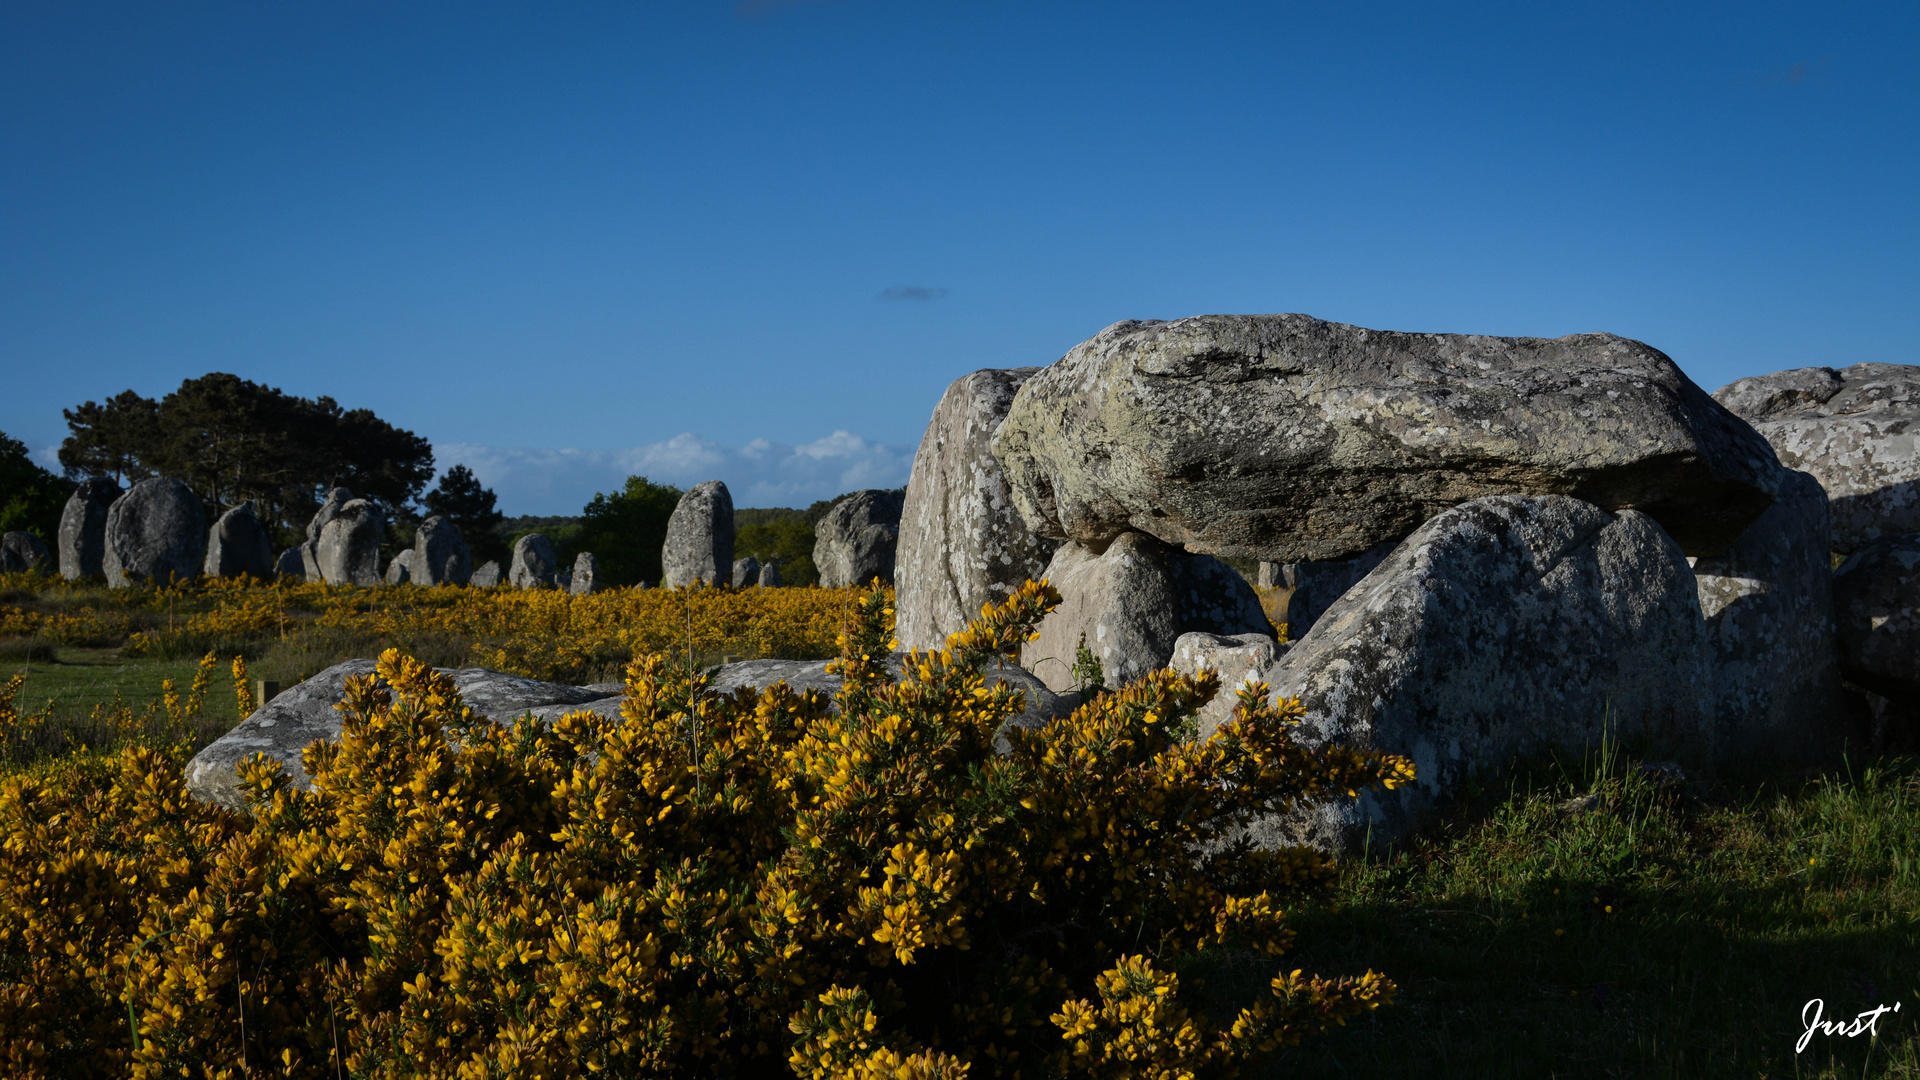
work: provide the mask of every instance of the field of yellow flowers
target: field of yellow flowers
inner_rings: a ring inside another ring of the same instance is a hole
[[[1281,969],[1256,1001],[1212,1001],[1182,985],[1175,968],[1204,949],[1276,957],[1292,944],[1280,901],[1330,880],[1330,862],[1310,850],[1259,851],[1231,838],[1246,811],[1411,777],[1401,758],[1295,746],[1286,734],[1295,714],[1245,695],[1241,721],[1202,743],[1178,735],[1219,681],[1158,672],[1040,731],[1010,730],[1011,753],[995,753],[994,738],[1021,706],[1017,690],[983,685],[981,667],[1018,646],[1058,594],[1032,583],[936,653],[914,655],[895,684],[881,660],[893,646],[888,593],[859,593],[837,635],[842,692],[700,694],[700,673],[645,654],[626,665],[623,713],[499,727],[461,707],[448,679],[394,650],[381,656],[380,677],[350,685],[342,741],[308,748],[309,791],[260,758],[242,769],[250,815],[199,804],[182,787],[184,748],[157,729],[109,754],[73,754],[0,779],[0,1074],[23,1077],[343,1077],[800,1076],[804,1077],[1185,1076],[1224,1074],[1389,1000],[1394,984],[1376,974],[1325,980]],[[210,657],[185,697],[171,692],[155,718],[186,713],[216,678]],[[513,598],[556,619],[562,604]]]

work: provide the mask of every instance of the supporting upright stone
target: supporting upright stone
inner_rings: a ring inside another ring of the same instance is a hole
[[[730,581],[734,555],[734,520],[732,499],[726,485],[717,479],[696,485],[682,496],[671,517],[662,551],[663,586],[682,587],[698,583],[717,585]]]
[[[1041,578],[1059,543],[1035,533],[1015,507],[1005,474],[990,446],[1019,389],[1040,367],[979,370],[952,382],[936,405],[917,451],[903,502],[896,553],[896,634],[905,649],[943,647],[948,635],[963,630],[985,604],[998,604],[1027,580]]]
[[[190,581],[203,569],[208,526],[202,503],[186,484],[175,479],[157,477],[139,482],[114,502],[109,510],[105,532],[106,548],[102,565],[110,587],[121,588],[144,582],[163,584]]]
[[[57,540],[61,575],[68,580],[104,576],[106,519],[111,505],[123,492],[119,484],[109,478],[95,477],[82,481],[63,509]]]
[[[221,515],[209,531],[207,549],[202,571],[209,577],[232,578],[248,575],[265,580],[272,572],[270,539],[265,528],[256,515],[251,501],[244,501]]]

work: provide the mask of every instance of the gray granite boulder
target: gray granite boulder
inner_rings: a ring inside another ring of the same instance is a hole
[[[121,588],[145,582],[160,584],[191,581],[203,569],[208,526],[203,505],[187,485],[175,479],[157,477],[139,482],[111,505],[106,524],[103,569],[110,587]]]
[[[327,497],[310,521],[306,529],[306,541],[300,547],[306,580],[317,583],[326,579],[318,560],[319,540],[326,525],[336,518],[346,504],[354,499],[352,492],[344,487],[336,487],[329,490]]]
[[[445,584],[465,585],[471,580],[473,572],[470,549],[457,527],[443,516],[433,515],[424,520],[416,530],[411,580],[416,584],[426,586]]]
[[[1772,502],[1765,484],[1778,465],[1767,442],[1691,382],[1669,358],[1647,345],[1605,333],[1549,339],[1382,332],[1295,315],[1217,316],[1114,324],[1025,382],[992,443],[1023,518],[1041,534],[1098,547],[1127,529],[1144,532],[1191,551],[1278,562],[1351,558],[1385,541],[1397,541],[1447,507],[1501,493],[1570,495],[1605,508],[1634,507],[1654,518],[1692,555],[1715,554],[1734,541]]]
[[[209,530],[203,573],[209,577],[232,578],[248,575],[264,580],[270,576],[273,570],[271,543],[266,529],[256,515],[251,501],[244,501],[223,514]]]
[[[417,557],[415,549],[409,548],[397,553],[389,563],[385,578],[387,585],[399,585],[414,581],[414,569]]]
[[[580,552],[576,557],[571,574],[570,592],[579,595],[590,594],[597,591],[602,587],[599,578],[596,559],[592,552]]]
[[[119,484],[109,478],[95,477],[82,481],[67,502],[63,510],[57,540],[61,575],[69,581],[104,575],[106,518],[112,504],[123,492]]]
[[[379,549],[386,532],[386,517],[377,504],[365,499],[353,499],[339,506],[335,514],[321,529],[314,553],[322,579],[332,585],[374,586],[384,581]]]
[[[1770,442],[1785,466],[1812,474],[1824,488],[1831,503],[1832,550],[1846,554],[1883,535],[1920,532],[1920,365],[1864,363],[1836,370],[1824,367],[1802,368],[1739,380],[1715,392],[1715,398],[1748,421]]]
[[[489,560],[474,571],[469,581],[470,586],[481,588],[490,588],[499,586],[502,580],[502,571],[498,562]]]
[[[22,531],[9,531],[0,536],[0,572],[36,572],[53,573],[57,570],[56,560],[44,543],[35,535]]]
[[[769,561],[760,568],[758,584],[762,587],[767,588],[781,587],[782,583],[779,568],[777,561]]]
[[[1920,532],[1882,537],[1864,544],[1835,572],[1832,582],[1843,673],[1851,681],[1876,694],[1911,705],[1920,705]]]
[[[867,489],[842,496],[816,524],[813,557],[822,587],[866,586],[876,578],[890,584],[894,578],[897,539],[905,492],[901,490]]]
[[[1072,541],[1057,548],[1043,576],[1062,595],[1062,602],[1041,620],[1034,638],[1021,646],[1020,663],[1056,693],[1076,688],[1079,683],[1072,671],[1081,641],[1101,664],[1105,685],[1116,689],[1167,663],[1180,632],[1176,583],[1163,544],[1145,534],[1127,531],[1098,552]]]
[[[1293,737],[1307,746],[1340,744],[1406,755],[1416,764],[1417,782],[1390,792],[1370,791],[1255,824],[1252,835],[1263,843],[1305,842],[1340,852],[1402,837],[1458,798],[1473,779],[1495,775],[1522,756],[1556,749],[1576,755],[1598,751],[1604,736],[1636,753],[1705,755],[1711,748],[1713,716],[1697,587],[1685,555],[1651,517],[1631,510],[1614,514],[1565,496],[1500,496],[1475,500],[1444,512],[1421,527],[1340,600],[1263,674],[1276,699],[1299,698],[1306,712]]]
[[[1705,621],[1718,754],[1730,760],[1812,762],[1838,753],[1844,740],[1846,710],[1840,683],[1828,543],[1831,531],[1826,493],[1812,475],[1784,470],[1774,503],[1735,544],[1719,555],[1697,559],[1694,566],[1699,599]]]
[[[275,577],[282,579],[296,581],[305,581],[305,561],[300,547],[296,546],[282,551],[276,558],[273,565]]]
[[[731,586],[736,589],[759,585],[760,566],[757,559],[750,556],[734,560],[731,578]]]
[[[978,370],[953,382],[943,394],[920,441],[903,501],[896,552],[896,635],[905,648],[942,648],[948,635],[963,630],[986,604],[999,604],[1024,582],[1041,578],[1060,541],[1036,534],[1017,511],[1005,474],[991,452],[991,444],[1019,389],[1040,367]]]
[[[734,534],[733,503],[726,485],[717,479],[696,485],[683,495],[670,518],[662,551],[663,587],[682,587],[699,583],[719,586],[730,580],[734,556]]]
[[[513,547],[508,579],[513,587],[521,589],[537,589],[554,587],[558,568],[558,557],[553,545],[540,533],[530,533],[519,538]]]
[[[1261,585],[1279,589],[1284,599],[1283,613],[1289,640],[1298,640],[1306,635],[1324,612],[1362,579],[1398,545],[1390,540],[1350,559],[1261,564]]]
[[[316,740],[335,741],[340,735],[342,714],[333,706],[344,699],[346,679],[374,673],[377,664],[371,659],[356,659],[337,664],[281,693],[194,757],[185,769],[188,793],[204,801],[242,810],[246,808],[233,771],[239,763],[257,751],[283,764],[296,788],[306,789],[312,784],[300,761],[304,748]],[[452,677],[464,704],[498,723],[509,723],[524,713],[537,712],[548,706],[580,707],[609,697],[604,690],[537,681],[480,669],[441,670]]]
[[[1278,656],[1292,646],[1278,643],[1271,636],[1260,633],[1222,635],[1190,631],[1179,636],[1167,667],[1179,673],[1192,676],[1203,670],[1213,670],[1220,679],[1221,688],[1217,696],[1201,709],[1197,717],[1201,729],[1210,733],[1229,718],[1238,701],[1238,693],[1243,686],[1261,681]]]

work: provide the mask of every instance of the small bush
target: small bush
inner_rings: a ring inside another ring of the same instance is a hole
[[[1205,742],[1179,741],[1171,733],[1218,690],[1217,678],[1158,672],[1038,731],[1006,730],[1022,695],[982,681],[981,667],[1019,645],[1058,595],[1031,583],[939,652],[913,654],[896,685],[883,664],[892,643],[887,592],[865,593],[841,638],[843,687],[835,699],[784,687],[717,697],[655,655],[631,663],[622,715],[497,726],[460,707],[451,683],[419,662],[389,650],[374,678],[349,684],[341,741],[307,748],[308,791],[259,757],[241,770],[252,818],[188,799],[177,752],[134,746],[108,767],[90,758],[0,782],[0,1066],[8,1076],[237,1076],[258,1069],[300,1077],[826,1076],[1184,1076],[1224,1072],[1386,1002],[1394,985],[1378,974],[1330,980],[1283,972],[1260,999],[1217,1022],[1186,1005],[1173,966],[1206,947],[1277,955],[1291,944],[1279,899],[1329,881],[1330,862],[1305,848],[1263,852],[1231,837],[1246,812],[1412,776],[1404,759],[1294,746],[1287,729],[1299,713],[1247,691],[1234,720]]]

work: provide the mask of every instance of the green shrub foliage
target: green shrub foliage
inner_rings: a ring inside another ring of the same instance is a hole
[[[1059,595],[1031,583],[937,652],[911,654],[899,683],[887,676],[888,594],[866,593],[842,637],[842,692],[704,694],[700,679],[649,656],[630,665],[622,713],[497,726],[462,708],[448,678],[392,650],[347,693],[342,741],[307,749],[308,791],[258,757],[242,769],[252,816],[212,809],[186,797],[177,756],[137,747],[110,761],[10,778],[0,795],[0,1072],[13,1076],[569,1077],[574,1076],[1187,1076],[1217,1074],[1387,1001],[1393,985],[1378,974],[1332,980],[1283,973],[1260,1000],[1217,1022],[1184,1001],[1172,965],[1206,947],[1279,953],[1290,943],[1279,898],[1328,880],[1330,863],[1309,849],[1257,850],[1230,838],[1245,812],[1412,776],[1405,760],[1337,749],[1305,751],[1287,736],[1297,711],[1244,693],[1234,720],[1206,741],[1180,742],[1169,733],[1218,690],[1217,678],[1158,672],[1040,730],[1010,729],[1021,694],[982,682],[981,667],[1018,646]]]

